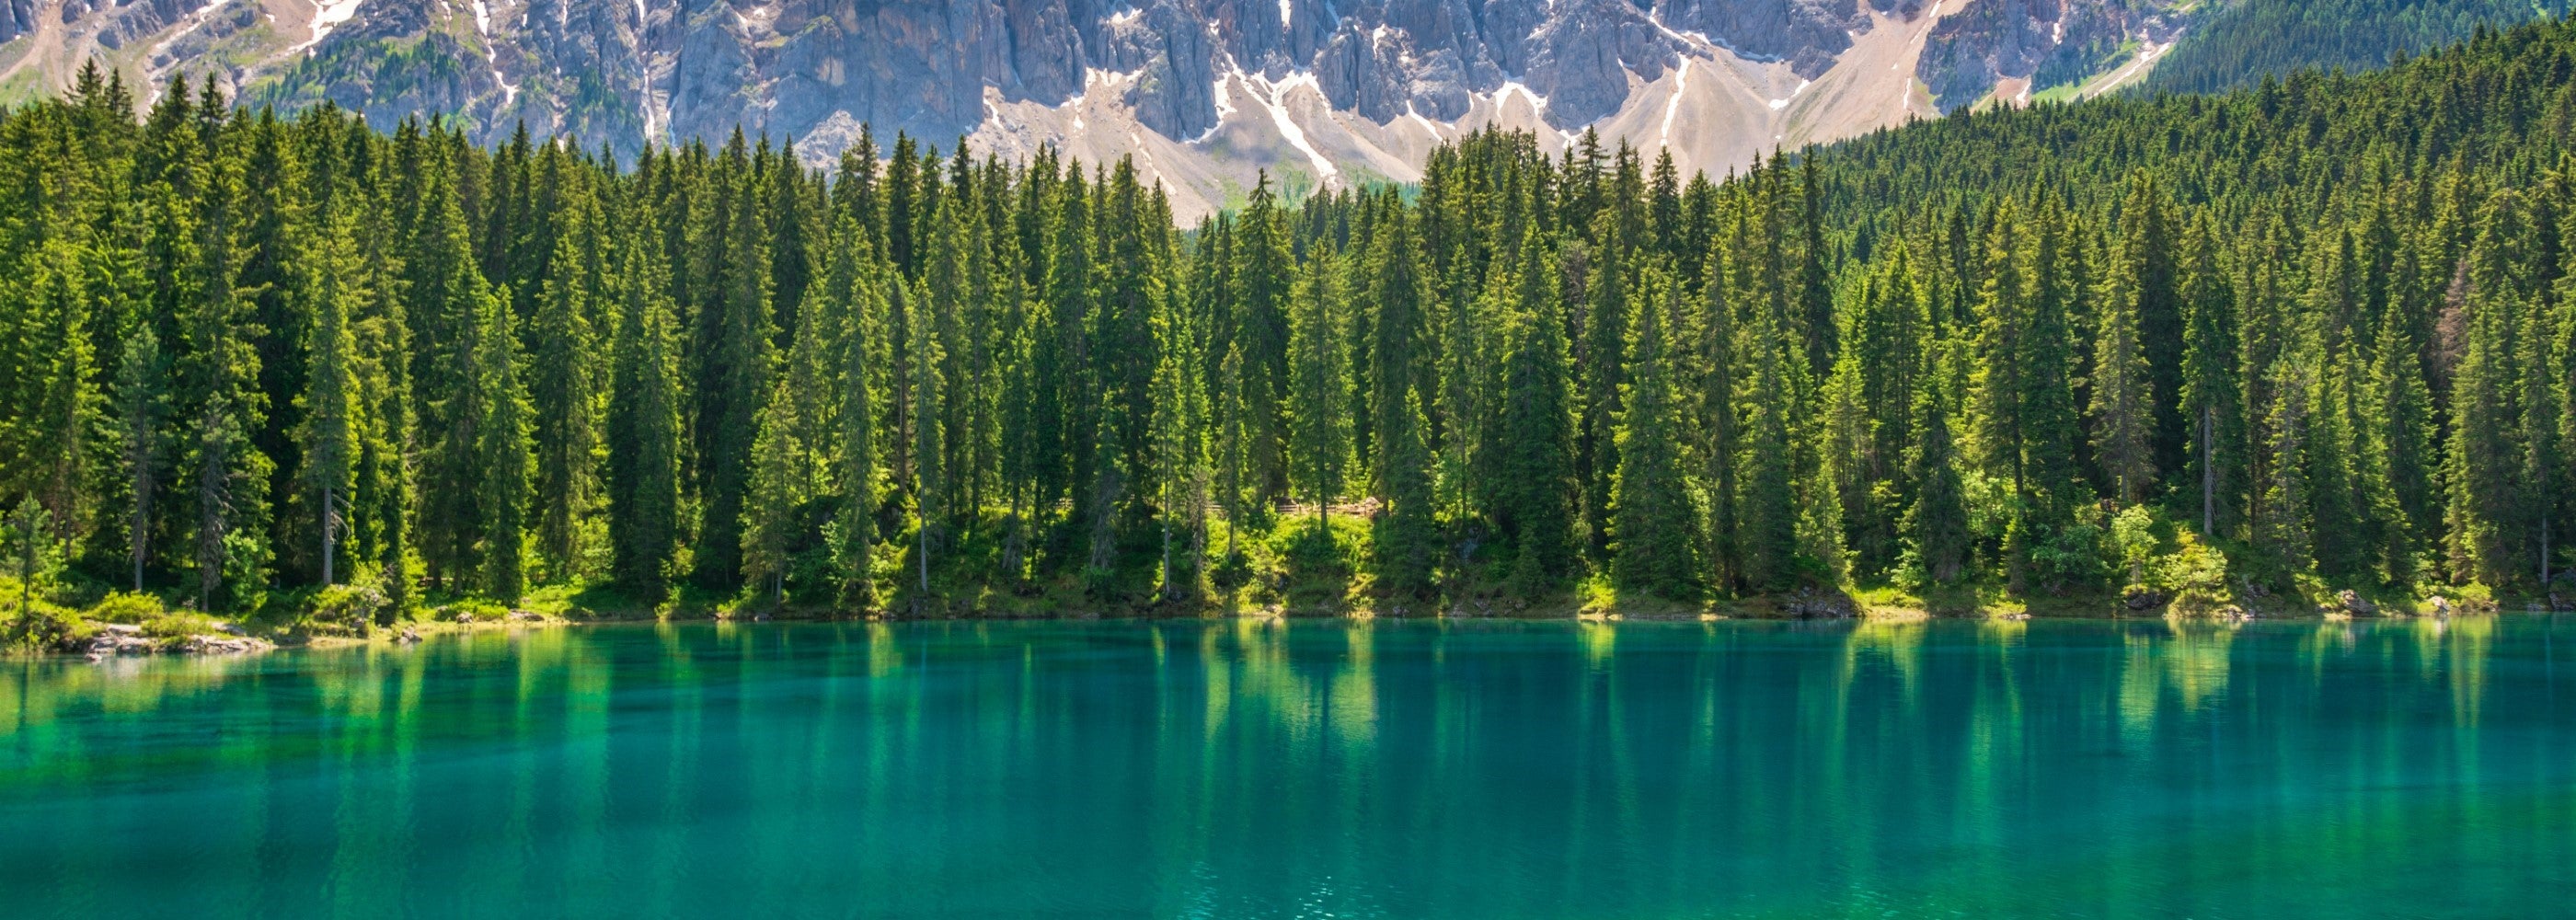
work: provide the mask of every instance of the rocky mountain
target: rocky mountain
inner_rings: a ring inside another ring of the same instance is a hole
[[[1177,209],[1192,214],[1239,201],[1264,169],[1293,196],[1320,186],[1415,178],[1425,155],[1443,141],[1487,124],[1531,130],[1556,146],[1593,127],[1609,138],[1670,150],[1682,166],[1722,172],[1773,148],[1836,139],[1989,100],[2099,92],[2141,76],[2184,28],[2179,0],[0,0],[0,99],[57,89],[91,59],[156,88],[174,73],[211,74],[247,99],[293,106],[328,100],[384,123],[429,112],[456,116],[489,141],[518,126],[631,155],[649,141],[724,137],[737,127],[795,141],[801,156],[826,163],[857,140],[862,123],[950,147],[958,139],[1015,156],[1051,143],[1087,160],[1130,155],[1172,189]]]

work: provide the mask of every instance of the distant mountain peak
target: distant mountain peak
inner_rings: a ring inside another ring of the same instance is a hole
[[[1239,199],[1264,169],[1293,191],[1372,181],[1411,181],[1436,145],[1481,126],[1531,129],[1551,148],[1592,127],[1611,140],[1669,150],[1683,167],[1720,171],[1774,148],[1843,138],[2001,95],[2021,99],[2053,68],[2108,86],[2135,79],[2182,28],[2163,0],[1524,0],[938,0],[898,3],[879,0],[171,0],[0,0],[6,83],[22,92],[63,86],[82,61],[97,59],[155,87],[173,73],[212,74],[249,101],[294,106],[329,100],[381,123],[419,114],[453,115],[486,142],[506,137],[516,126],[631,155],[649,142],[723,138],[738,127],[793,142],[808,161],[828,162],[857,139],[859,126],[1022,156],[1049,143],[1085,160],[1136,156],[1139,168],[1171,188],[1176,210],[1195,215]],[[2068,48],[2090,56],[2065,67]]]

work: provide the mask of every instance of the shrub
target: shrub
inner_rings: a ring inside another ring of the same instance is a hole
[[[221,632],[216,621],[210,616],[191,610],[167,611],[140,624],[142,633],[148,637],[164,640],[174,640],[196,635],[215,634]]]
[[[1889,584],[1910,593],[1920,592],[1931,586],[1932,582],[1915,546],[1907,545],[1901,551],[1888,576]]]
[[[2101,588],[2108,574],[2102,552],[2103,530],[2092,523],[2074,523],[2052,533],[2037,534],[2030,551],[2031,583],[2057,594]]]
[[[2186,541],[2178,551],[2155,558],[2149,572],[2149,584],[2171,596],[2175,608],[2181,610],[2211,609],[2233,601],[2228,557],[2211,546],[2195,541]]]
[[[315,621],[341,625],[360,626],[370,621],[390,603],[382,592],[369,585],[340,584],[328,586],[315,593],[308,599],[305,611],[306,616]]]
[[[2141,584],[2147,581],[2147,565],[2155,550],[2158,542],[2153,531],[2155,520],[2145,505],[2133,505],[2119,512],[2113,519],[2111,529],[2111,542],[2124,573],[2122,577],[2132,584]]]
[[[0,613],[0,623],[7,623],[7,628],[0,631],[0,646],[42,651],[68,650],[96,633],[97,627],[85,621],[69,609],[38,600],[24,610],[13,604]]]
[[[480,599],[470,599],[456,602],[447,606],[445,610],[449,618],[462,622],[499,622],[507,618],[508,609],[502,605],[492,601]]]
[[[140,624],[165,615],[166,609],[158,597],[146,594],[131,592],[113,592],[84,612],[83,616],[92,622],[130,624]]]

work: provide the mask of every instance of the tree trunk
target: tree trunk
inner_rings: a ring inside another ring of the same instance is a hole
[[[2204,537],[2214,537],[2214,498],[2217,475],[2214,464],[2214,447],[2212,443],[2214,428],[2214,408],[2204,407],[2201,422],[2201,438],[2203,470],[2202,485],[2203,510],[2201,530]]]
[[[336,491],[326,488],[323,493],[321,557],[322,561],[321,582],[326,588],[334,583],[334,571],[335,525],[338,519],[335,510]]]
[[[134,481],[135,506],[130,525],[129,545],[132,591],[139,593],[143,590],[144,569],[149,553],[150,521],[149,509],[152,486],[149,475],[138,475]]]

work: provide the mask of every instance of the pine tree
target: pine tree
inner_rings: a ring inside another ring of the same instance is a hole
[[[1406,423],[1402,409],[1408,392],[1418,399],[1429,389],[1432,370],[1425,345],[1426,305],[1431,298],[1419,266],[1417,248],[1410,222],[1401,209],[1389,211],[1374,232],[1367,261],[1367,283],[1359,301],[1374,305],[1367,378],[1371,389],[1365,442],[1369,447],[1369,493],[1383,502],[1391,500],[1390,472],[1385,461],[1394,430]]]
[[[593,301],[598,283],[590,274],[588,250],[597,246],[586,214],[576,209],[557,242],[529,334],[530,393],[536,450],[534,490],[539,507],[536,516],[538,545],[551,573],[559,577],[580,573],[582,520],[591,513],[599,434],[596,413],[596,346],[591,317],[600,311]]]
[[[658,248],[632,235],[621,248],[619,268],[619,321],[607,425],[609,510],[614,551],[614,570],[619,582],[649,602],[658,602],[667,590],[666,574],[679,542],[679,455],[682,445],[679,414],[682,400],[677,379],[673,324]]]
[[[802,426],[795,394],[784,381],[776,386],[761,412],[741,530],[743,569],[746,582],[768,594],[774,606],[784,602],[786,576],[799,541],[800,508],[811,493],[812,476],[798,431]]]
[[[1938,383],[1927,380],[1915,399],[1919,437],[1907,457],[1909,479],[1913,482],[1915,498],[1905,521],[1909,542],[1926,578],[1935,585],[1958,582],[1965,572],[1970,540],[1965,502],[1948,413]]]
[[[1377,519],[1373,547],[1379,591],[1398,604],[1399,612],[1404,601],[1420,601],[1432,598],[1437,535],[1430,452],[1423,438],[1424,421],[1421,414],[1419,394],[1408,392],[1404,410],[1396,414],[1385,433],[1388,504]]]
[[[1983,462],[2010,475],[2016,502],[2007,528],[2005,554],[2012,590],[2029,590],[2033,555],[2039,544],[2053,538],[2070,520],[2078,485],[2075,474],[2077,427],[2071,376],[2073,357],[2065,313],[2071,289],[2065,262],[2061,217],[2047,203],[2025,223],[2008,206],[1997,217],[1990,237],[1975,351],[1979,364],[1975,379],[1977,435]]]
[[[237,169],[220,162],[212,174],[206,209],[198,223],[197,258],[189,270],[188,301],[183,304],[184,351],[180,355],[179,400],[192,434],[185,461],[195,512],[192,526],[197,605],[210,611],[264,585],[270,549],[258,535],[263,532],[271,463],[249,440],[265,421],[265,397],[258,387],[258,352],[245,335],[249,307],[233,284],[239,266],[231,238],[231,215],[225,203]],[[228,584],[234,591],[229,597],[216,593]]]
[[[1744,327],[1741,348],[1751,366],[1744,398],[1748,406],[1743,441],[1734,464],[1739,473],[1737,549],[1745,588],[1756,593],[1782,592],[1795,586],[1797,578],[1798,506],[1793,476],[1796,444],[1792,376],[1803,368],[1803,355],[1782,331],[1770,310],[1755,310],[1755,323]]]
[[[1167,310],[1161,354],[1155,377],[1155,434],[1159,473],[1157,500],[1162,539],[1158,594],[1166,602],[1186,602],[1202,595],[1202,564],[1205,554],[1205,513],[1211,476],[1207,459],[1207,400],[1199,351],[1201,336],[1188,310]]]
[[[168,366],[151,323],[137,322],[124,344],[113,385],[113,399],[117,428],[117,441],[124,506],[125,552],[131,580],[129,591],[142,592],[146,568],[152,559],[155,501],[162,486],[168,438],[162,428],[169,411]]]
[[[2311,525],[2309,452],[2317,371],[2309,355],[2296,351],[2280,356],[2266,376],[2275,398],[2261,423],[2260,445],[2270,459],[2253,525],[2257,542],[2293,571],[2306,571],[2314,565]]]
[[[1034,416],[1042,423],[1035,435],[1037,507],[1048,508],[1063,500],[1077,518],[1085,509],[1078,492],[1086,483],[1094,425],[1089,363],[1093,276],[1090,250],[1093,242],[1084,182],[1079,169],[1074,167],[1043,207],[1048,243],[1043,258],[1047,326],[1037,334],[1033,374],[1039,378]],[[1226,397],[1219,395],[1218,410],[1223,415]],[[888,411],[900,413],[901,400]]]
[[[1507,455],[1496,501],[1497,524],[1514,539],[1517,553],[1511,578],[1516,591],[1526,597],[1552,593],[1575,571],[1574,527],[1573,419],[1564,325],[1547,263],[1534,245],[1527,247],[1522,260],[1518,308],[1508,331],[1504,406],[1499,427]]]
[[[321,584],[337,583],[336,560],[339,544],[349,535],[345,517],[360,433],[365,423],[356,391],[355,345],[350,324],[366,298],[364,269],[351,234],[355,220],[344,210],[335,208],[297,268],[308,276],[296,285],[310,301],[303,309],[312,319],[306,331],[304,389],[297,402],[302,417],[299,444],[303,466],[302,483],[312,514],[317,517]]]
[[[694,577],[707,586],[731,587],[739,582],[742,514],[748,491],[752,448],[757,435],[757,415],[773,385],[776,357],[771,311],[771,278],[765,219],[752,204],[755,190],[747,170],[739,167],[727,194],[734,201],[722,232],[726,268],[710,311],[710,336],[697,342],[703,361],[698,463],[703,499],[694,555]],[[739,159],[739,152],[728,151],[727,160]]]
[[[1329,507],[1341,493],[1349,450],[1349,423],[1344,415],[1347,374],[1335,278],[1327,256],[1319,252],[1308,259],[1296,291],[1289,337],[1290,368],[1288,392],[1291,406],[1288,443],[1293,481],[1315,505],[1315,526],[1319,534],[1323,532]]]
[[[2121,205],[2121,230],[2111,268],[2106,302],[2121,302],[2134,319],[2139,354],[2145,369],[2144,392],[2152,401],[2152,469],[2168,472],[2184,469],[2189,427],[2184,420],[2180,395],[2184,385],[2187,309],[2172,205],[2153,175],[2139,170],[2130,175],[2129,190]]]
[[[1603,241],[1592,253],[1586,277],[1584,333],[1574,362],[1582,400],[1576,464],[1583,487],[1583,510],[1588,548],[1596,561],[1605,562],[1610,549],[1612,496],[1615,472],[1619,465],[1616,430],[1624,387],[1626,338],[1630,332],[1628,271],[1620,258],[1627,246],[1619,236],[1615,214],[1606,214],[1595,219],[1594,237]]]
[[[970,203],[961,197],[946,198],[930,225],[928,244],[930,251],[924,270],[928,325],[943,358],[939,371],[948,384],[940,390],[943,398],[936,406],[946,436],[939,446],[947,493],[940,498],[962,525],[971,528],[980,509],[981,458],[987,445],[981,426],[989,390],[979,378],[988,359],[985,342],[977,334],[975,318],[984,312],[979,235],[968,227]]]
[[[420,410],[416,427],[425,455],[420,478],[419,547],[429,581],[451,591],[479,565],[474,548],[484,528],[475,498],[480,477],[476,451],[479,427],[486,413],[479,337],[492,293],[472,257],[462,209],[443,159],[429,176],[421,223],[415,228],[406,265],[416,334],[411,377]]]
[[[1243,396],[1242,356],[1239,350],[1229,345],[1220,364],[1215,396],[1217,424],[1214,465],[1214,484],[1217,503],[1228,524],[1225,558],[1230,561],[1239,559],[1239,538],[1261,519],[1259,503],[1250,500],[1250,451]]]
[[[1860,418],[1837,424],[1854,442],[1847,449],[1844,473],[1847,530],[1854,535],[1856,556],[1874,572],[1892,565],[1900,535],[1896,530],[1911,499],[1904,471],[1905,454],[1915,437],[1915,395],[1926,372],[1926,355],[1937,343],[1926,341],[1935,333],[1925,313],[1923,295],[1908,248],[1900,246],[1887,260],[1884,270],[1866,281],[1842,360],[1852,362],[1858,380],[1842,396]]]
[[[1493,393],[1500,387],[1495,365],[1500,357],[1498,343],[1491,340],[1493,319],[1513,308],[1515,280],[1507,270],[1491,270],[1481,293],[1462,281],[1448,298],[1441,328],[1437,382],[1435,469],[1436,492],[1444,517],[1473,526],[1492,498],[1492,481],[1479,475],[1479,466],[1490,466],[1493,449],[1489,443]],[[1471,541],[1479,538],[1471,533],[1461,535]]]
[[[1668,361],[1664,317],[1678,292],[1660,269],[1649,269],[1642,291],[1645,295],[1634,314],[1629,338],[1635,345],[1628,364],[1617,443],[1620,466],[1616,475],[1613,505],[1616,546],[1612,575],[1619,587],[1673,600],[1688,600],[1696,595],[1701,564],[1693,540],[1695,519],[1679,448],[1677,398]]]
[[[2522,249],[2532,237],[2520,195],[2511,189],[2496,192],[2479,211],[2475,241],[2468,249],[2464,344],[2451,384],[2451,444],[2444,474],[2451,491],[2447,520],[2450,566],[2454,578],[2504,586],[2537,567],[2527,551],[2537,530],[2536,498],[2527,479],[2530,454],[2525,360],[2531,351],[2521,340],[2535,331],[2525,328],[2524,318],[2536,312],[2530,305],[2531,267]]]
[[[384,206],[384,183],[379,181],[361,216],[359,237],[368,294],[357,337],[365,366],[361,391],[370,425],[362,442],[355,485],[358,544],[376,568],[376,579],[388,602],[376,614],[376,625],[389,627],[410,604],[412,458],[416,423],[410,373],[411,338],[402,274],[389,207]]]
[[[840,572],[839,597],[843,606],[854,612],[872,612],[879,602],[873,569],[880,495],[876,440],[875,352],[869,342],[871,303],[853,304],[844,299],[839,306],[849,313],[839,356],[837,435],[839,454],[833,473],[841,500],[837,520],[836,563]],[[842,250],[837,270],[858,274],[864,264],[869,281],[882,282],[883,270],[863,248]],[[835,297],[872,298],[878,284],[862,283]],[[851,231],[846,221],[843,232],[847,241]]]
[[[1091,340],[1092,375],[1099,423],[1091,443],[1086,521],[1090,528],[1089,564],[1095,596],[1116,594],[1106,579],[1113,574],[1123,527],[1141,523],[1150,509],[1155,471],[1152,454],[1152,375],[1156,363],[1155,314],[1167,305],[1168,243],[1151,229],[1169,222],[1160,199],[1142,189],[1132,162],[1122,159],[1111,173],[1102,196],[1099,226],[1105,235]],[[1253,440],[1253,459],[1259,459],[1257,438]]]
[[[2576,302],[2562,296],[2556,319],[2556,332],[2553,343],[2554,359],[2546,372],[2556,390],[2554,400],[2559,411],[2557,443],[2562,459],[2535,484],[2546,491],[2554,525],[2563,533],[2568,520],[2576,519],[2576,468],[2576,460],[2566,459],[2567,452],[2576,451]],[[2542,594],[2548,598],[2554,608],[2563,605],[2565,600],[2557,584],[2566,579],[2565,570],[2557,566],[2555,556],[2564,553],[2565,540],[2551,537],[2540,547],[2543,569]]]
[[[943,502],[949,490],[944,462],[946,436],[944,415],[939,410],[947,384],[940,370],[944,355],[929,322],[913,322],[907,367],[904,374],[911,401],[908,413],[912,427],[908,454],[912,461],[910,489],[914,507],[918,604],[927,600],[931,554],[940,547],[951,510]],[[897,281],[888,288],[899,304],[920,299],[912,286]]]
[[[2563,544],[2557,531],[2564,527],[2561,484],[2569,475],[2567,467],[2576,460],[2569,456],[2559,430],[2570,377],[2556,349],[2561,343],[2555,320],[2558,307],[2535,298],[2526,308],[2516,361],[2521,372],[2518,399],[2522,412],[2520,481],[2528,496],[2525,514],[2528,548],[2524,554],[2536,587],[2545,596],[2557,574],[2554,555]]]
[[[2361,370],[2348,352],[2320,344],[2319,373],[2315,387],[2313,419],[2307,453],[2312,549],[2320,574],[2348,579],[2374,570],[2379,541],[2375,516],[2380,485],[2375,467],[2360,456],[2361,425],[2356,384],[2362,379]]]
[[[2154,388],[2153,373],[2141,334],[2141,312],[2146,291],[2138,274],[2148,260],[2142,253],[2116,261],[2102,297],[2103,307],[2094,344],[2091,388],[2092,444],[2097,462],[2118,500],[2132,504],[2144,500],[2156,479],[2156,407],[2161,404]]]
[[[2382,465],[2393,505],[2381,550],[2382,564],[2391,581],[2409,586],[2420,576],[2418,557],[2426,542],[2421,536],[2437,526],[2431,465],[2428,461],[2431,397],[2421,370],[2420,349],[2408,332],[2406,320],[2397,310],[2384,314],[2374,345],[2371,378],[2375,431],[2370,441],[2372,451],[2383,458]]]
[[[1833,297],[1826,262],[1828,255],[1823,231],[1822,198],[1824,192],[1815,160],[1808,159],[1801,162],[1800,239],[1797,295],[1799,310],[1798,324],[1804,335],[1808,374],[1819,377],[1827,373],[1839,351],[1838,330],[1833,309]]]
[[[1835,574],[1837,584],[1846,580],[1855,556],[1852,549],[1856,537],[1871,550],[1867,561],[1874,569],[1882,549],[1874,544],[1878,535],[1871,533],[1873,493],[1877,484],[1869,475],[1869,456],[1874,439],[1872,411],[1863,401],[1867,384],[1861,347],[1846,348],[1835,361],[1819,395],[1819,417],[1813,424],[1811,439],[1815,470],[1807,499],[1813,505],[1812,515],[1832,511],[1831,518],[1818,518],[1807,526],[1808,540],[1817,546],[1809,552]],[[1831,510],[1821,503],[1830,497]]]
[[[2064,217],[2053,203],[2040,211],[2020,258],[2029,266],[2023,275],[2028,285],[2026,326],[2015,344],[2022,388],[2018,391],[2025,511],[2015,530],[2027,539],[2046,539],[2070,523],[2081,491],[2076,465],[2080,429],[2071,376],[2077,371],[2068,314],[2076,292],[2081,290],[2066,258],[2066,226]]]
[[[1242,356],[1242,381],[1248,454],[1254,490],[1264,505],[1286,496],[1292,474],[1289,463],[1293,364],[1291,317],[1298,279],[1286,224],[1268,187],[1266,171],[1260,177],[1238,224],[1235,248],[1237,262],[1230,287],[1237,300],[1230,311],[1234,326],[1222,340],[1234,344]]]
[[[1721,593],[1738,590],[1743,584],[1745,554],[1740,529],[1740,464],[1745,416],[1738,399],[1740,382],[1748,364],[1743,360],[1734,300],[1729,292],[1728,252],[1711,256],[1702,293],[1705,321],[1700,333],[1699,357],[1706,371],[1699,380],[1697,415],[1700,421],[1698,449],[1702,483],[1706,491],[1707,516],[1703,528],[1712,565],[1709,584]],[[1735,230],[1742,230],[1740,209]]]
[[[0,328],[0,345],[14,346],[0,371],[0,392],[10,401],[9,414],[0,418],[0,491],[31,496],[42,505],[56,540],[68,537],[89,518],[92,455],[104,400],[94,381],[91,341],[86,333],[93,307],[83,276],[94,256],[83,247],[56,240],[31,250],[19,274],[25,286],[0,304],[10,316]]]
[[[2192,237],[2197,242],[2187,262],[2186,299],[2188,311],[2181,376],[2180,410],[2188,417],[2189,486],[2196,492],[2197,519],[2202,536],[2216,536],[2228,519],[2225,503],[2236,491],[2233,473],[2241,462],[2241,395],[2233,293],[2210,253],[2213,235],[2205,223]]]
[[[515,326],[506,290],[487,298],[475,363],[483,376],[478,385],[485,414],[476,431],[475,465],[479,473],[475,503],[483,524],[477,551],[483,588],[493,600],[515,605],[525,593],[523,547],[530,494],[531,457],[529,400],[520,364]]]

